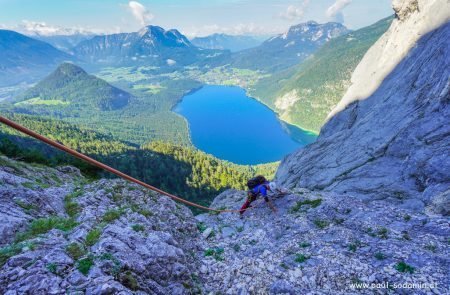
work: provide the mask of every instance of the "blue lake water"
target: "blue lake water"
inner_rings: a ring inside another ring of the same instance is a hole
[[[275,113],[266,106],[247,96],[243,88],[226,86],[205,86],[200,89],[183,97],[182,101],[174,108],[175,112],[185,117],[189,124],[191,138],[194,145],[201,150],[222,159],[239,164],[258,164],[281,160],[284,156],[305,145],[314,141],[316,137],[312,134],[294,126],[283,123],[277,118]]]

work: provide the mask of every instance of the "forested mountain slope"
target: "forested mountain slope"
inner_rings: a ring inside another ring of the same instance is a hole
[[[393,17],[389,17],[369,26],[332,39],[328,42],[303,63],[280,72],[275,73],[270,77],[260,80],[249,93],[253,95],[276,111],[282,120],[317,133],[325,122],[327,115],[337,104],[349,86],[352,73],[366,52],[387,29],[392,21]]]
[[[157,91],[151,92],[139,88],[128,82],[113,86],[103,80],[87,74],[84,70],[73,64],[64,64],[38,84],[12,99],[0,102],[0,112],[10,112],[20,114],[28,114],[62,120],[73,124],[86,126],[104,133],[111,133],[116,139],[131,142],[138,145],[155,140],[161,140],[185,145],[190,144],[188,127],[185,119],[171,111],[173,107],[186,93],[201,86],[200,82],[189,79],[163,79],[156,82],[141,82],[145,83],[157,83]]]
[[[64,111],[72,113],[76,111],[85,111],[86,109],[100,111],[105,111],[121,109],[126,106],[132,98],[130,94],[109,84],[105,81],[94,76],[88,74],[81,68],[76,65],[69,63],[63,63],[53,72],[38,84],[27,91],[20,99],[22,105],[31,104],[53,104],[62,106],[62,114]]]
[[[257,173],[261,173],[273,176],[277,163],[254,166],[241,166],[220,160],[198,150],[190,147],[175,145],[158,141],[140,147],[115,139],[109,134],[103,134],[88,128],[77,126],[61,121],[46,119],[32,116],[8,114],[8,117],[32,130],[88,155],[132,176],[173,193],[206,205],[220,192],[228,188],[243,189],[248,178]],[[65,164],[75,165],[92,176],[111,176],[65,154],[38,142],[25,137],[9,128],[0,125],[0,151],[9,156],[54,166]]]

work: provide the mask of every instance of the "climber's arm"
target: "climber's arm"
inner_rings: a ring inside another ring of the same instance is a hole
[[[277,209],[276,208],[273,204],[269,197],[267,196],[265,196],[264,199],[265,201],[274,213],[277,213]]]
[[[265,201],[274,213],[278,212],[277,211],[277,210],[273,204],[272,203],[270,199],[267,194],[267,189],[263,184],[259,189],[259,193],[263,196]]]

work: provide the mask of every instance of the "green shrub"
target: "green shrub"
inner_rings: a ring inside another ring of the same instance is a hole
[[[146,209],[140,207],[142,206],[136,204],[132,204],[130,207],[130,209],[134,212],[142,215],[148,218],[154,215],[154,214],[150,211]]]
[[[1,248],[0,249],[0,267],[4,265],[10,257],[14,256],[21,253],[26,250],[31,250],[31,251],[35,249],[35,245],[33,243],[29,242],[23,242],[19,243],[14,243],[10,245],[5,246]]]
[[[296,254],[295,258],[295,262],[299,263],[303,263],[309,259],[311,257],[300,253],[297,254]]]
[[[429,243],[431,244],[424,245],[426,246],[424,248],[434,253],[435,251],[436,253],[437,247],[437,246],[433,244]]]
[[[407,240],[411,240],[411,238],[408,232],[407,231],[403,231],[405,232],[402,232],[402,239]]]
[[[398,263],[397,263],[395,267],[396,270],[403,273],[408,272],[412,274],[415,270],[415,268],[409,265],[402,261]]]
[[[80,190],[77,191],[72,193],[65,196],[64,201],[64,207],[67,214],[71,217],[75,217],[81,210],[78,204],[79,203],[74,202],[74,199],[80,196],[83,192]]]
[[[58,273],[57,272],[57,265],[54,263],[50,263],[46,265],[47,270],[54,274]]]
[[[66,212],[70,217],[74,217],[80,212],[80,208],[78,204],[79,203],[69,201],[65,201],[64,203],[64,207]]]
[[[77,260],[86,254],[86,251],[83,245],[74,242],[74,243],[69,244],[66,248],[66,250],[71,257],[75,260]]]
[[[97,228],[95,228],[88,232],[87,236],[86,234],[85,244],[88,246],[92,246],[97,243],[101,235],[101,229]]]
[[[318,227],[321,229],[322,229],[326,228],[329,224],[329,222],[325,220],[316,219],[313,223]]]
[[[8,260],[9,258],[18,254],[21,253],[22,249],[21,245],[19,244],[14,244],[12,245],[6,246],[2,248],[0,248],[0,267],[4,265]]]
[[[358,246],[359,245],[354,244],[350,244],[348,247],[349,250],[353,252],[355,252],[357,250]]]
[[[214,257],[217,261],[223,261],[224,259],[223,255],[224,253],[224,249],[222,248],[208,248],[210,249],[206,249],[204,253],[205,257],[210,256]]]
[[[111,209],[104,213],[102,220],[105,222],[109,223],[117,219],[119,219],[123,212],[122,210]]]
[[[357,240],[355,240],[355,241],[351,243],[348,245],[348,249],[353,252],[356,252],[357,249],[362,246],[362,245],[361,241]]]
[[[123,199],[123,194],[117,193],[113,193],[111,198],[112,198],[113,201],[117,203],[122,201]]]
[[[290,210],[291,214],[292,213],[298,212],[301,208],[303,206],[308,205],[312,208],[315,208],[321,205],[322,201],[322,199],[316,199],[314,200],[310,200],[298,201]]]
[[[404,216],[404,220],[408,222],[409,221],[411,220],[411,216],[407,214]]]
[[[38,208],[38,207],[32,204],[24,202],[25,201],[19,200],[15,200],[15,203],[20,207],[26,211],[37,210]]]
[[[68,231],[72,229],[78,225],[74,219],[70,218],[64,218],[55,216],[57,217],[42,218],[38,219],[31,222],[27,231],[24,232],[17,235],[16,242],[27,240],[35,237],[41,234],[45,234],[52,229],[58,229],[64,231]]]
[[[197,228],[200,232],[204,232],[207,228],[207,227],[203,222],[199,222],[198,224],[197,222]]]
[[[381,252],[378,252],[374,254],[374,257],[378,260],[382,260],[386,259],[386,255]]]
[[[379,229],[377,233],[378,237],[382,238],[383,239],[388,239],[388,229],[384,227],[383,227]]]
[[[89,257],[79,260],[78,259],[77,266],[76,266],[79,271],[86,276],[89,272],[91,268],[94,264],[94,261],[92,256],[89,256]]]
[[[137,232],[144,231],[145,229],[145,227],[143,225],[139,224],[134,224],[133,226],[132,224],[132,229]]]
[[[35,184],[31,182],[24,182],[23,181],[22,186],[29,189],[34,189],[36,185],[37,184]]]
[[[307,242],[303,242],[299,243],[299,246],[302,248],[306,248],[311,246],[311,244]]]
[[[47,183],[45,183],[38,179],[37,181],[36,181],[39,186],[44,189],[49,188],[51,185]]]
[[[368,227],[366,231],[367,234],[372,237],[376,237],[376,234],[371,227]]]
[[[112,262],[112,265],[109,271],[110,274],[116,278],[117,278],[121,271],[122,267],[121,263],[120,262],[115,256],[110,253],[104,253],[97,257],[101,260],[108,260]]]
[[[135,291],[139,290],[139,285],[137,281],[133,275],[130,271],[127,271],[121,276],[120,281],[124,286],[133,291]]]

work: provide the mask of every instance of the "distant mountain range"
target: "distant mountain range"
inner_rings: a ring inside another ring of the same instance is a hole
[[[333,23],[319,24],[313,21],[293,26],[286,33],[270,38],[257,47],[232,54],[230,61],[223,61],[236,67],[241,68],[270,71],[271,72],[283,69],[299,63],[303,61],[313,53],[320,47],[332,39],[349,32],[347,28],[339,23]]]
[[[349,32],[346,27],[338,23],[319,24],[313,21],[291,27],[287,33],[270,38],[258,46],[233,53],[221,49],[228,49],[233,51],[250,46],[257,45],[258,41],[249,37],[218,34],[202,38],[197,38],[190,41],[177,30],[166,30],[157,26],[146,26],[138,32],[97,36],[89,40],[83,41],[73,48],[73,54],[89,64],[121,66],[139,65],[143,64],[162,67],[173,66],[183,66],[195,63],[201,66],[216,66],[228,64],[238,68],[254,69],[272,71],[283,69],[301,62],[321,46],[333,38]]]
[[[80,43],[81,42],[92,38],[96,35],[88,34],[73,34],[71,35],[55,35],[47,36],[39,35],[31,36],[31,37],[48,43],[58,49],[65,52],[70,53],[73,47],[74,47]]]
[[[10,30],[0,30],[0,86],[5,86],[23,82],[30,82],[40,78],[54,69],[63,61],[74,60],[72,56],[55,48],[49,44],[26,36]]]
[[[274,74],[270,77],[262,80],[255,86],[255,90],[250,93],[257,97],[272,108],[277,111],[282,119],[290,123],[318,133],[327,115],[340,100],[350,84],[351,75],[357,65],[367,51],[389,27],[394,17],[388,17],[372,25],[346,34],[333,39],[324,45],[303,63],[294,66],[288,69]]]
[[[235,35],[219,34],[213,34],[208,36],[202,37],[197,37],[192,39],[191,43],[198,47],[202,48],[209,49],[230,50],[231,52],[235,52],[254,47],[260,45],[263,41],[252,36]]]
[[[70,63],[62,63],[56,70],[35,86],[28,90],[21,98],[19,104],[23,106],[29,105],[33,106],[44,105],[59,105],[63,107],[75,108],[79,111],[87,108],[102,111],[108,111],[120,109],[126,106],[132,98],[130,94],[109,84],[105,81],[94,76],[87,74],[82,68]]]
[[[68,61],[75,62],[90,70],[107,66],[131,66],[142,65],[159,67],[162,71],[171,70],[185,66],[194,64],[200,67],[212,67],[226,65],[242,69],[263,70],[269,72],[279,71],[300,63],[313,53],[321,46],[330,40],[349,31],[343,25],[336,23],[319,24],[315,22],[309,22],[291,27],[287,33],[270,38],[258,46],[235,52],[229,52],[256,45],[258,41],[251,37],[217,34],[207,37],[194,39],[193,43],[177,30],[166,30],[157,26],[147,26],[137,32],[106,35],[91,37],[82,33],[69,36],[47,36],[35,35],[34,37],[48,42],[61,49],[56,48],[49,44],[12,31],[0,30],[0,86],[13,85],[22,82],[34,82],[41,79],[55,69],[61,62]]]
[[[81,59],[90,63],[116,65],[124,65],[143,64],[157,66],[167,66],[186,65],[194,62],[202,58],[206,58],[208,54],[212,54],[215,51],[201,50],[192,44],[186,37],[176,30],[166,30],[157,26],[147,26],[137,32],[131,33],[126,33],[98,36],[80,43],[73,49],[73,53]]]

